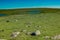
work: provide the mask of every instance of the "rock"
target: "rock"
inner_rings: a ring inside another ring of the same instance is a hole
[[[30,32],[25,33],[28,35],[29,35],[32,33]]]
[[[50,36],[45,36],[44,39],[46,40],[51,39]]]
[[[34,36],[36,36],[36,34],[37,33],[33,32],[29,35]]]
[[[13,38],[17,37],[20,33],[21,32],[14,32],[11,34],[11,38]]]
[[[55,35],[57,36],[51,37],[51,39],[56,40],[60,40],[60,35]]]
[[[49,36],[45,36],[45,38],[51,38]]]
[[[22,32],[26,33],[27,31],[28,30],[23,30],[20,32]]]
[[[17,22],[19,20],[14,20]]]
[[[33,36],[37,36],[41,34],[42,33],[38,30],[34,31],[36,32],[31,32],[30,35]]]
[[[25,26],[28,27],[30,27],[30,25]]]
[[[38,30],[37,29],[35,33],[37,34],[35,35],[40,35],[42,33]]]
[[[1,40],[8,40],[6,39],[0,39]]]

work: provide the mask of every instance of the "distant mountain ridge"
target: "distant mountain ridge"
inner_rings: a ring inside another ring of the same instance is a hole
[[[13,14],[28,14],[27,10],[28,11],[32,11],[35,10],[36,11],[37,10],[41,12],[39,13],[55,13],[60,12],[60,9],[54,8],[26,8],[22,9],[12,9],[0,10],[0,15],[1,13],[4,14],[10,14],[8,15]]]

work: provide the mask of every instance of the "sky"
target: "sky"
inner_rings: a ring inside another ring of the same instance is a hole
[[[60,0],[0,0],[0,9],[6,9],[19,8],[42,8],[40,7],[44,8],[42,7],[49,8],[60,8]]]

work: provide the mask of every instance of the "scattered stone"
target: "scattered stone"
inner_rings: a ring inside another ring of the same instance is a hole
[[[44,39],[46,40],[50,39],[50,36],[45,36]]]
[[[8,40],[6,39],[0,39],[1,40]]]
[[[28,35],[29,35],[32,33],[30,32],[25,33]]]
[[[30,27],[30,25],[25,26],[28,27]]]
[[[29,35],[34,36],[36,36],[36,34],[37,33],[33,32]]]
[[[36,27],[40,27],[42,26],[38,26]]]
[[[13,38],[17,37],[20,33],[21,32],[14,32],[11,34],[11,38]]]
[[[55,35],[57,36],[51,37],[51,39],[56,40],[60,40],[60,35]]]
[[[37,36],[41,34],[42,33],[38,30],[34,31],[36,32],[31,32],[30,35],[33,36]]]
[[[51,38],[49,36],[45,36],[45,38]]]
[[[35,33],[37,34],[35,35],[40,35],[42,33],[38,30],[37,29]]]
[[[28,30],[23,30],[20,32],[22,32],[26,33],[27,31]]]
[[[17,22],[19,20],[14,20]]]

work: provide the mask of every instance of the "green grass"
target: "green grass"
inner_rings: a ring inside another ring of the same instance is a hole
[[[17,37],[14,39],[12,40],[46,40],[42,37],[47,36],[53,36],[57,34],[60,34],[60,14],[58,13],[42,13],[38,14],[32,14],[34,15],[30,14],[26,14],[16,15],[7,16],[3,17],[0,17],[0,29],[3,29],[4,31],[5,32],[0,32],[0,38],[1,38],[5,39],[10,40],[10,36],[11,32],[16,31],[14,30],[21,31],[23,29],[27,29],[25,30],[30,31],[32,32],[38,29],[41,31],[41,35],[40,36],[36,36],[26,35],[25,33],[21,32],[21,34]],[[31,27],[26,27],[27,24],[25,24],[29,22],[31,22]],[[37,27],[34,26],[39,25],[41,26],[41,28]],[[10,20],[11,21],[7,23],[6,20]],[[17,22],[15,21],[17,18],[18,21]],[[21,15],[22,15],[22,16],[21,17]]]

